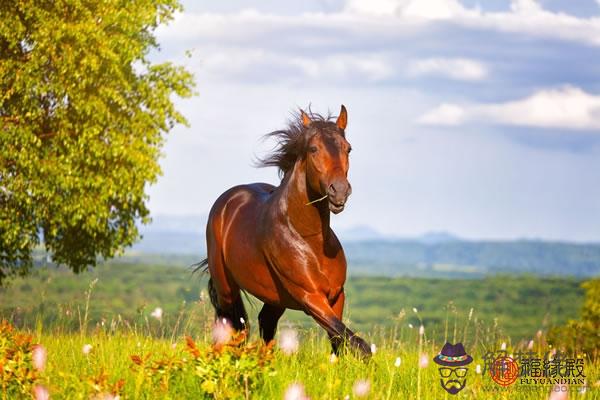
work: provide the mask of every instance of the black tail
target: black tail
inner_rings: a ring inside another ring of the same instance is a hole
[[[227,309],[221,308],[218,299],[218,295],[211,276],[208,282],[208,292],[210,301],[215,311],[215,318],[226,318],[232,325],[234,329],[239,331],[248,328],[248,317],[241,296],[239,296],[232,306]],[[204,259],[198,263],[191,265],[194,269],[193,272],[209,273],[208,268],[208,259]]]
[[[196,272],[204,273],[208,273],[208,258],[205,258],[199,262],[191,265],[191,266],[193,269],[192,273],[198,273]]]

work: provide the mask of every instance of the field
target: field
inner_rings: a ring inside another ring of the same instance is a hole
[[[299,348],[265,348],[257,343],[255,317],[251,316],[251,334],[245,344],[215,348],[211,345],[213,336],[212,311],[205,297],[205,281],[181,268],[111,263],[79,276],[60,270],[40,270],[32,277],[17,280],[0,292],[1,314],[15,326],[15,331],[30,333],[32,342],[41,344],[47,355],[45,369],[35,372],[35,380],[13,389],[4,388],[4,398],[19,398],[18,391],[28,394],[34,384],[49,391],[54,399],[114,398],[117,394],[122,399],[240,398],[279,399],[296,382],[310,399],[361,398],[384,399],[513,398],[534,399],[547,398],[552,386],[515,384],[506,388],[495,384],[488,373],[476,373],[485,366],[484,355],[489,351],[498,352],[504,344],[509,355],[530,349],[541,358],[549,348],[546,339],[547,328],[577,317],[583,297],[579,281],[565,278],[501,277],[473,280],[355,277],[348,281],[347,319],[351,327],[361,333],[377,349],[372,361],[366,363],[349,354],[332,360],[325,334],[299,312],[287,312],[280,326],[280,334],[298,338]],[[465,389],[457,396],[448,395],[440,386],[437,365],[431,361],[446,340],[463,343],[475,361],[470,365]],[[571,398],[600,398],[600,371],[599,364],[585,359],[586,390],[584,394],[576,384],[569,387]],[[258,303],[247,307],[255,315]],[[0,363],[4,343],[0,337]],[[31,354],[22,358],[31,363]]]

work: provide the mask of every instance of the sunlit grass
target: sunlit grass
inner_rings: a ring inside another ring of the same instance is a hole
[[[470,316],[449,312],[447,333],[451,342],[455,334],[464,343],[475,361],[470,365],[466,388],[456,396],[450,396],[440,388],[437,366],[431,361],[443,344],[428,337],[427,328],[375,328],[364,335],[377,346],[371,362],[365,362],[349,354],[332,358],[329,343],[323,331],[317,328],[284,327],[279,331],[288,336],[293,329],[297,333],[298,347],[272,349],[272,359],[259,357],[254,349],[263,345],[257,340],[255,328],[249,340],[235,347],[243,354],[237,359],[225,353],[215,355],[211,340],[212,315],[209,308],[199,303],[189,312],[182,314],[175,334],[164,326],[159,318],[150,317],[141,324],[133,325],[117,319],[86,328],[85,320],[80,331],[69,332],[58,325],[46,328],[40,325],[32,329],[33,342],[42,345],[48,354],[44,370],[40,371],[36,386],[45,388],[54,399],[149,399],[247,398],[260,399],[283,399],[287,390],[289,399],[307,397],[313,399],[443,399],[466,398],[489,399],[547,399],[552,388],[514,384],[506,389],[493,383],[489,375],[480,375],[484,350],[483,341],[476,342],[465,327]],[[600,395],[600,366],[586,359],[587,390],[583,394],[572,388],[569,398],[594,399]],[[233,380],[226,392],[220,391],[219,384],[206,383],[204,374],[210,374],[210,368],[219,368],[218,373]],[[189,320],[203,327],[195,327],[193,337],[202,359],[213,360],[197,362],[185,338]],[[494,343],[484,342],[498,350],[505,342],[509,353],[529,347],[529,341],[512,346],[506,337]],[[534,337],[531,348],[541,355],[548,347],[543,333]],[[148,360],[143,369],[136,364],[135,357]],[[242,380],[235,381],[235,377],[228,377],[229,373],[245,374]]]

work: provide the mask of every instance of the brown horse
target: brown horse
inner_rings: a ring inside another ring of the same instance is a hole
[[[260,162],[260,166],[277,166],[283,181],[276,187],[265,182],[236,186],[223,193],[215,202],[209,214],[206,232],[208,258],[199,264],[207,267],[210,275],[209,292],[218,320],[226,318],[236,330],[244,329],[244,321],[248,320],[240,292],[245,290],[265,303],[258,316],[261,337],[268,343],[274,338],[278,321],[286,309],[303,310],[328,332],[334,352],[338,352],[341,345],[347,342],[362,355],[371,356],[370,346],[342,323],[342,316],[345,298],[346,260],[341,244],[330,227],[330,211],[336,214],[343,210],[351,190],[347,177],[351,147],[345,136],[347,110],[342,105],[340,114],[335,122],[316,114],[301,111],[285,130],[275,131],[268,135],[278,140],[278,146],[274,152]]]

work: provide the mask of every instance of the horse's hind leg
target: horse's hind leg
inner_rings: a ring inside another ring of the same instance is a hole
[[[265,343],[269,343],[274,338],[277,327],[278,321],[283,314],[286,309],[279,307],[275,306],[265,303],[262,308],[258,316],[260,334]]]
[[[230,284],[229,282],[218,282],[211,276],[208,285],[209,294],[211,301],[216,313],[215,318],[220,320],[224,318],[229,322],[236,331],[240,331],[246,328],[248,319],[239,288]]]

